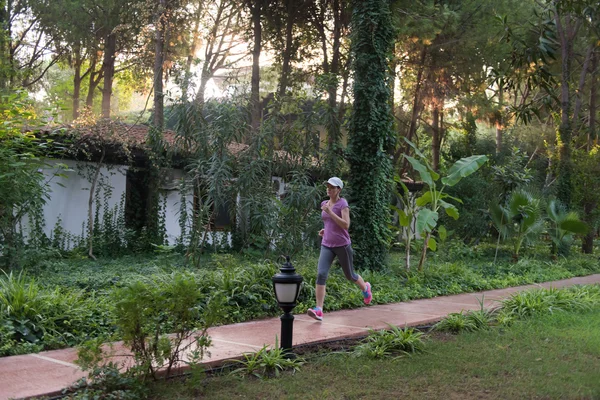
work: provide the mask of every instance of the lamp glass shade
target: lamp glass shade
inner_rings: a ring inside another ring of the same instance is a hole
[[[299,291],[300,282],[293,282],[289,283],[274,283],[278,303],[294,303],[296,302]]]

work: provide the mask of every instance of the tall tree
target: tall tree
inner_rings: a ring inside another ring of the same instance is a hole
[[[62,54],[55,49],[56,42],[54,38],[46,35],[40,25],[38,17],[31,12],[31,8],[27,0],[0,0],[0,88],[23,88],[32,89],[44,76],[48,69],[58,62]]]
[[[252,37],[252,70],[251,79],[250,106],[251,130],[253,135],[259,130],[261,118],[260,111],[260,97],[259,93],[260,87],[260,58],[262,50],[263,35],[262,20],[268,0],[245,0],[245,4],[248,9],[250,14]]]
[[[513,107],[516,117],[526,123],[530,122],[533,115],[539,116],[544,107],[557,112],[560,117],[556,146],[558,150],[558,164],[556,172],[556,195],[564,206],[570,207],[573,189],[572,183],[573,165],[571,153],[574,139],[582,125],[579,117],[583,92],[590,65],[598,37],[597,2],[590,0],[572,0],[566,1],[550,0],[538,3],[537,21],[532,21],[531,28],[524,32],[513,31],[504,19],[506,33],[504,39],[512,43],[513,49],[509,68],[505,73],[505,88],[519,93],[520,100],[517,105],[517,95]],[[580,48],[584,48],[583,57],[578,54]],[[558,83],[554,80],[558,75]]]
[[[357,265],[367,268],[378,269],[383,265],[390,239],[388,206],[391,183],[392,168],[388,151],[393,148],[394,141],[392,127],[390,80],[391,76],[389,68],[394,34],[388,0],[356,0],[353,4],[351,42],[354,76],[354,102],[349,134],[348,156],[350,167],[349,187],[351,188],[351,202],[353,206],[353,217],[352,232],[356,245]]]
[[[341,141],[341,129],[343,116],[345,112],[345,99],[347,82],[350,70],[348,62],[350,58],[348,54],[349,49],[344,47],[344,38],[348,36],[351,17],[350,0],[319,0],[312,3],[308,8],[310,21],[316,32],[321,49],[322,68],[321,69],[327,95],[327,113],[325,125],[327,137],[326,168],[333,174],[339,173],[343,159]],[[341,83],[341,97],[338,93]]]
[[[235,2],[228,0],[213,0],[206,9],[202,19],[204,23],[204,31],[202,35],[204,51],[203,58],[200,65],[202,66],[201,70],[200,81],[196,95],[195,100],[200,105],[204,104],[206,88],[209,80],[213,78],[218,71],[230,65],[234,64],[247,54],[242,54],[236,49],[241,43],[241,11]]]
[[[95,66],[87,62],[91,54],[97,50],[97,44],[95,40],[94,27],[95,25],[91,15],[88,11],[92,3],[87,0],[70,1],[64,0],[38,0],[30,2],[32,13],[37,17],[43,32],[49,37],[53,38],[59,53],[63,54],[63,58],[73,70],[72,115],[72,119],[76,119],[79,115],[82,82]],[[64,18],[65,14],[70,16],[69,20]]]

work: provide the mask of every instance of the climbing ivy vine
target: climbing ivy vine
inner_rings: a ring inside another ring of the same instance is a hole
[[[390,219],[388,202],[390,198],[393,171],[389,151],[394,147],[393,121],[390,101],[391,97],[390,86],[391,73],[389,66],[394,35],[388,0],[355,0],[353,5],[351,44],[354,78],[354,106],[350,123],[347,155],[350,166],[349,186],[352,209],[352,223],[351,227],[354,247],[356,251],[356,264],[363,268],[377,269],[382,266],[386,256],[390,237],[389,223]]]

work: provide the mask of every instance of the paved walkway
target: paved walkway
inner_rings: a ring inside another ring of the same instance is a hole
[[[535,287],[560,287],[582,284],[600,283],[600,274],[581,277],[546,283],[473,293],[418,300],[408,302],[373,306],[327,313],[322,323],[303,315],[295,316],[293,345],[312,344],[331,340],[365,336],[369,329],[378,329],[387,328],[387,324],[399,326],[419,326],[438,321],[450,313],[479,309],[481,300],[486,308],[493,307],[500,300],[516,292]],[[74,363],[77,357],[75,348],[65,349],[25,355],[0,358],[0,400],[59,394],[61,390],[85,375],[83,371]],[[278,318],[215,327],[209,331],[213,344],[210,348],[211,355],[206,360],[207,366],[218,365],[226,360],[239,357],[246,352],[253,352],[262,348],[265,344],[274,345],[276,336],[280,336],[280,322]],[[115,361],[127,360],[126,351],[118,342],[113,349]]]

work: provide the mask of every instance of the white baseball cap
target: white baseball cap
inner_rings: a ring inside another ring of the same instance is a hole
[[[341,179],[337,177],[331,177],[328,181],[324,182],[330,184],[330,185],[339,187],[341,189],[344,187],[343,183]]]

